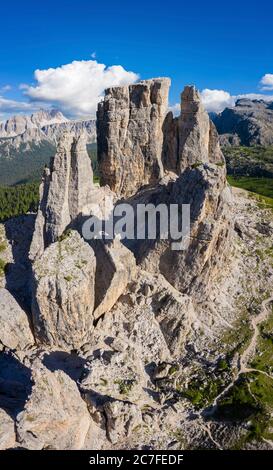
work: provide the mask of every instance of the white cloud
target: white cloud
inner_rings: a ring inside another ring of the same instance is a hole
[[[104,90],[109,87],[113,86],[126,85],[134,82],[139,78],[136,73],[127,71],[120,65],[116,65],[108,67],[92,59],[87,61],[77,61],[55,68],[51,68],[44,70],[36,70],[34,75],[37,82],[35,86],[22,85],[20,89],[24,89],[24,94],[34,101],[49,103],[57,107],[70,116],[80,117],[95,116],[98,102],[102,99]]]
[[[91,54],[91,58],[95,59],[96,57],[96,52],[95,51]]]
[[[169,107],[168,111],[172,111],[174,117],[175,116],[179,116],[180,114],[180,112],[181,108],[180,103],[176,103],[176,104],[169,106]]]
[[[221,112],[224,108],[234,106],[235,102],[235,97],[231,96],[227,91],[214,89],[215,90],[208,89],[204,89],[201,93],[201,97],[203,104],[205,108],[208,112],[215,112],[217,113]]]
[[[36,106],[31,103],[30,103],[2,98],[4,97],[0,96],[0,112],[3,113],[13,113],[30,112],[36,108]]]
[[[3,86],[0,88],[0,92],[3,93],[10,91],[12,89],[11,85],[7,84],[8,85]]]
[[[262,90],[267,91],[273,90],[273,74],[265,74],[262,78],[260,82],[261,88]]]
[[[200,92],[202,102],[205,108],[209,112],[214,112],[218,113],[227,107],[231,107],[235,105],[236,97],[232,96],[227,92],[223,90],[217,90],[205,89]],[[177,103],[169,108],[173,112],[174,116],[180,115],[180,104]]]

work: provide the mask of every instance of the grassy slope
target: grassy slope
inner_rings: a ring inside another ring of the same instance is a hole
[[[236,187],[244,189],[254,193],[256,193],[269,198],[273,198],[273,178],[253,177],[241,176],[243,177],[235,177],[229,175],[227,178],[230,185]]]

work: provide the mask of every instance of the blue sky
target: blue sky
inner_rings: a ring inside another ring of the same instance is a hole
[[[215,1],[135,0],[134,2],[122,0],[109,1],[75,0],[48,0],[44,2],[15,0],[11,3],[1,3],[0,54],[1,71],[0,78],[0,115],[4,116],[20,108],[16,101],[23,101],[27,112],[29,103],[38,102],[34,107],[40,105],[39,100],[46,105],[59,105],[70,114],[77,113],[75,102],[70,110],[68,99],[46,93],[47,82],[43,84],[43,89],[38,93],[34,89],[38,85],[34,78],[34,71],[60,67],[73,61],[92,60],[91,54],[96,53],[95,60],[107,66],[120,65],[127,71],[132,71],[143,79],[158,76],[170,76],[172,80],[170,99],[171,105],[179,102],[179,94],[185,84],[194,83],[200,89],[223,90],[233,95],[249,93],[260,93],[260,81],[265,74],[273,75],[273,29],[272,25],[273,9],[272,1],[258,1],[232,0],[228,2]],[[79,107],[79,114],[88,114],[88,108]],[[266,93],[270,95],[271,81],[269,77]],[[26,84],[25,89],[19,89],[20,84]],[[86,93],[81,99],[89,99]],[[9,101],[13,101],[13,106],[9,106]]]

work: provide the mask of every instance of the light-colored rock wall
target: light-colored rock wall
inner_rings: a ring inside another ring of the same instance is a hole
[[[41,343],[70,350],[79,348],[89,339],[93,329],[93,314],[95,298],[95,281],[96,259],[92,249],[80,236],[77,232],[73,232],[63,239],[49,246],[41,257],[34,262],[33,269],[34,274],[33,285],[33,293],[32,312],[36,338]]]
[[[68,225],[76,219],[80,214],[85,213],[88,207],[92,203],[93,173],[90,159],[87,152],[85,136],[81,135],[77,138],[65,133],[59,143],[56,154],[52,162],[51,169],[45,169],[42,183],[40,189],[40,201],[32,243],[30,249],[30,259],[33,260],[38,256],[42,254],[45,248],[58,240]]]
[[[97,116],[97,127],[98,157],[101,175],[101,183],[109,186],[115,192],[125,197],[135,193],[141,186],[158,181],[163,175],[163,169],[161,157],[163,138],[162,128],[168,104],[168,94],[170,81],[167,77],[143,81],[126,87],[117,87],[106,90],[104,101],[99,104]]]

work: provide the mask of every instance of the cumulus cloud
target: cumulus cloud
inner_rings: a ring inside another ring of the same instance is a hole
[[[236,97],[232,96],[227,92],[223,90],[211,89],[205,89],[200,92],[202,102],[205,108],[208,112],[212,112],[219,113],[227,107],[231,107],[235,105]],[[181,104],[177,103],[172,106],[171,105],[169,109],[173,112],[174,116],[178,116],[180,113],[180,105]]]
[[[49,103],[57,107],[69,116],[82,117],[88,117],[95,116],[98,102],[102,99],[104,90],[109,87],[113,86],[126,85],[134,82],[139,78],[137,74],[133,72],[127,71],[120,65],[115,65],[108,67],[99,63],[95,60],[89,60],[85,61],[77,61],[55,68],[51,68],[44,70],[36,70],[34,75],[37,83],[33,86],[24,85],[20,87],[31,101],[43,103]]]
[[[234,106],[235,102],[235,97],[231,96],[227,91],[215,89],[214,90],[208,89],[204,89],[201,93],[201,98],[205,108],[208,112],[215,112],[217,113],[221,112],[224,108]]]
[[[179,116],[180,114],[180,103],[177,103],[168,107],[170,108],[167,110],[172,111],[174,117],[175,116]]]
[[[267,91],[273,90],[273,74],[265,74],[262,78],[260,82],[261,88],[262,90]]]

